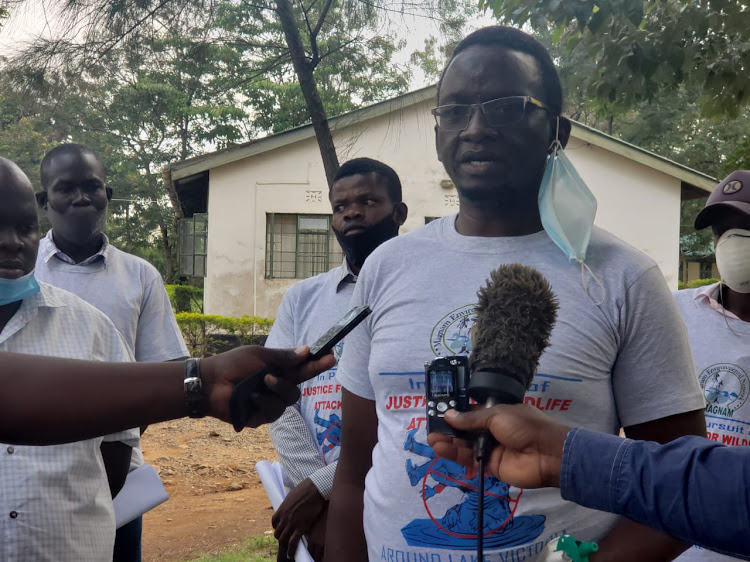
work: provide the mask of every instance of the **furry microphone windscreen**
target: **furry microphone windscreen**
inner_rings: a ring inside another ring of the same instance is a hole
[[[527,389],[536,371],[541,354],[548,345],[551,332],[555,323],[559,304],[546,278],[534,268],[515,263],[502,265],[491,272],[487,285],[478,291],[478,302],[476,321],[473,332],[473,342],[470,362],[472,371],[501,369],[513,375]]]

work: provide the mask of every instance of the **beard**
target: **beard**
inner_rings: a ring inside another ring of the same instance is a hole
[[[399,226],[390,214],[382,220],[361,233],[349,236],[345,236],[334,228],[333,231],[350,265],[356,267],[361,267],[369,255],[380,245],[384,242],[398,235]]]

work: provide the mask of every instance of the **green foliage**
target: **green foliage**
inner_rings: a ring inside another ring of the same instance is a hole
[[[175,316],[191,355],[195,357],[205,357],[212,354],[212,345],[219,335],[231,336],[236,339],[238,345],[247,345],[254,336],[267,335],[273,324],[273,320],[257,317],[243,316],[239,318],[217,315],[210,315],[188,312],[178,312]]]
[[[480,8],[490,9],[501,21],[518,25],[530,25],[534,30],[551,29],[556,43],[564,45],[569,55],[580,49],[591,54],[595,72],[583,76],[588,91],[599,99],[629,107],[643,100],[649,100],[664,89],[673,89],[682,84],[696,85],[701,92],[700,105],[704,114],[737,116],[740,109],[750,103],[750,43],[747,39],[747,31],[750,27],[750,14],[745,3],[734,0],[713,0],[709,2],[690,0],[613,0],[605,2],[594,0],[480,0]]]
[[[231,549],[223,552],[210,555],[206,555],[192,560],[191,562],[274,562],[276,559],[276,554],[278,547],[278,543],[272,535],[264,535],[246,539],[243,545]]]
[[[698,279],[694,280],[684,283],[681,281],[678,282],[678,290],[687,289],[692,289],[714,284],[719,282],[719,279],[711,278],[706,279]]]
[[[167,284],[165,288],[170,300],[173,309],[175,313],[184,312],[202,312],[203,308],[203,288],[186,285],[175,285]]]

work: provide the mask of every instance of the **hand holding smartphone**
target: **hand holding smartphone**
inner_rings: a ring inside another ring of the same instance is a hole
[[[245,379],[234,387],[230,399],[230,413],[233,426],[236,432],[241,431],[246,425],[251,413],[252,403],[251,394],[264,392],[263,380],[268,371],[262,370]],[[363,305],[352,309],[332,327],[310,346],[310,359],[315,360],[320,358],[327,354],[366,317],[372,312],[368,305]]]

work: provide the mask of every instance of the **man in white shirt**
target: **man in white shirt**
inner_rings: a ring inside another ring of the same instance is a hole
[[[56,146],[42,160],[40,173],[44,191],[37,194],[38,203],[45,211],[52,228],[41,241],[36,266],[36,278],[74,293],[106,314],[119,330],[137,361],[167,361],[185,358],[189,355],[179,329],[159,272],[145,260],[122,251],[111,245],[103,231],[112,190],[105,185],[105,168],[95,152],[84,146],[70,143]],[[141,558],[141,517],[119,529],[115,549],[115,562],[139,562]],[[131,472],[144,462],[140,447],[134,447],[130,467]],[[119,448],[115,443],[106,447]]]
[[[266,345],[272,347],[293,347],[312,343],[346,313],[357,276],[366,258],[381,243],[396,236],[407,215],[407,208],[403,202],[400,179],[394,170],[381,162],[367,158],[357,158],[343,164],[335,177],[329,195],[333,213],[332,228],[346,256],[342,265],[332,270],[298,282],[285,293]],[[300,385],[302,395],[297,404],[288,408],[279,420],[271,424],[270,431],[273,442],[289,480],[287,484],[293,488],[272,519],[279,543],[279,560],[286,560],[287,553],[292,554],[301,536],[307,534],[309,551],[317,561],[322,558],[326,513],[340,446],[341,420],[340,389],[334,368]],[[343,348],[343,341],[334,350],[337,360]]]
[[[110,487],[102,449],[103,443],[120,443],[129,450],[122,467],[113,467],[113,473],[126,471],[130,447],[138,445],[138,430],[131,430],[64,445],[41,447],[2,445],[0,456],[0,510],[7,515],[0,519],[0,560],[11,561],[108,560],[114,544],[115,527]],[[114,362],[132,361],[132,356],[121,335],[105,315],[73,295],[45,284],[38,284],[33,275],[40,235],[32,184],[19,168],[7,159],[0,159],[0,198],[3,202],[0,212],[0,351]]]

